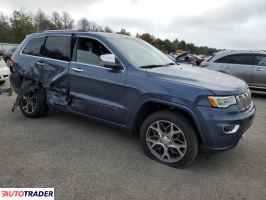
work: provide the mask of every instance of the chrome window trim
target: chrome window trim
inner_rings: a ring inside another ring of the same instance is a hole
[[[99,42],[100,43],[112,53],[121,64],[123,68],[122,70],[118,70],[123,72],[125,71],[126,71],[126,69],[124,63],[119,60],[116,55],[107,45],[97,38],[90,36],[77,36],[76,34],[76,38],[78,39],[79,38],[86,38],[95,40]],[[86,65],[89,66],[102,68],[106,69],[110,69],[110,68],[99,65],[90,64],[86,63],[83,63],[75,61],[71,61],[71,63],[78,64]],[[77,41],[76,39],[76,43]]]
[[[65,63],[70,63],[70,61],[65,61],[56,59],[48,58],[49,57],[36,56],[24,54],[20,54],[20,55],[25,56],[38,58],[47,60],[56,61],[62,62]]]
[[[76,64],[84,65],[90,67],[103,68],[103,69],[112,70],[112,68],[110,68],[98,65],[83,63],[78,62],[74,61],[71,61],[71,63]],[[117,70],[121,72],[122,72],[126,71],[125,70],[123,65],[123,70]]]

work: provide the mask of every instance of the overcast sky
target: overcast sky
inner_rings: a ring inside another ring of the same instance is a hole
[[[197,45],[206,45],[210,47],[233,49],[266,49],[266,0],[175,0],[0,0],[0,11],[9,16],[14,9],[20,9],[34,13],[40,8],[48,14],[50,14],[54,11],[60,12],[65,11],[69,12],[76,21],[84,16],[102,26],[107,25],[116,31],[120,30],[122,26],[133,34],[148,32],[163,39],[167,38],[171,40],[176,38],[185,40],[187,42],[191,42]]]

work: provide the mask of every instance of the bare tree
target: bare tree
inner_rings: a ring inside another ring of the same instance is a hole
[[[62,29],[63,27],[62,18],[58,12],[53,12],[51,18],[51,23],[54,25],[55,29]]]
[[[66,29],[72,29],[74,24],[74,20],[72,19],[70,14],[67,12],[63,12],[62,15],[63,28]]]
[[[94,22],[92,22],[91,25],[91,31],[97,31],[97,29],[98,25]]]
[[[123,28],[119,31],[121,32],[116,32],[117,34],[130,35],[130,32],[127,32],[125,28]]]
[[[35,24],[34,22],[37,31],[42,31],[50,29],[54,28],[53,27],[52,23],[50,22],[48,17],[40,8],[35,16],[34,21],[35,19]]]
[[[101,26],[97,26],[96,29],[97,32],[104,32],[104,28]]]
[[[108,26],[105,26],[104,31],[109,33],[113,33],[112,29]]]
[[[79,29],[90,30],[91,26],[91,24],[87,18],[84,17],[78,21],[78,27]]]

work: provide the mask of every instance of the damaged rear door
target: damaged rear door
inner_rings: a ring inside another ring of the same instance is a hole
[[[45,41],[44,48],[43,53],[44,51],[44,57],[35,60],[35,74],[37,74],[39,80],[47,90],[47,100],[49,104],[54,105],[61,105],[66,106],[68,103],[68,90],[69,86],[68,73],[68,69],[70,60],[71,48],[71,35],[48,35]]]
[[[15,87],[18,91],[18,96],[15,104],[13,110],[16,108],[21,97],[30,90],[36,89],[39,87],[44,87],[47,92],[47,103],[53,105],[66,105],[68,101],[67,102],[68,87],[69,89],[68,78],[68,70],[70,58],[71,35],[62,35],[54,36],[40,35],[29,39],[16,57],[13,76],[20,76],[16,79],[21,79],[21,83]],[[11,75],[11,83],[13,83],[12,79]]]

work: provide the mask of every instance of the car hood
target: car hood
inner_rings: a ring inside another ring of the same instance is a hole
[[[169,81],[178,83],[187,84],[208,89],[212,91],[217,95],[238,95],[243,93],[247,91],[248,87],[246,83],[239,79],[232,76],[211,70],[197,67],[193,67],[192,65],[172,65],[170,66],[147,69],[147,71],[150,75]]]

